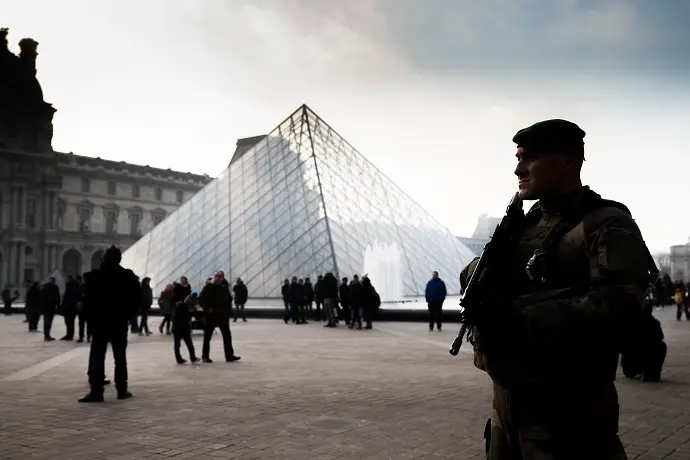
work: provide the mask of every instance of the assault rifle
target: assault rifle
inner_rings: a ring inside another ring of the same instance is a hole
[[[461,317],[462,326],[449,351],[454,357],[458,354],[465,336],[469,334],[473,327],[484,325],[487,318],[492,316],[493,311],[507,300],[504,296],[506,288],[506,276],[509,264],[503,258],[511,254],[514,246],[514,240],[523,224],[524,217],[523,202],[517,192],[508,205],[506,213],[484,249],[466,287],[464,294],[460,302],[462,308]]]

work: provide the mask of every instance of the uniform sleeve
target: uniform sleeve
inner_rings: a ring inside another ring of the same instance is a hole
[[[587,234],[586,238],[589,260],[590,284],[587,293],[525,306],[519,313],[520,331],[525,341],[535,341],[544,346],[569,346],[573,339],[614,346],[618,349],[623,346],[622,342],[634,330],[644,306],[644,291],[649,279],[649,252],[637,226],[631,217],[621,212],[611,212],[599,225]]]
[[[472,275],[479,261],[479,257],[475,257],[460,273],[460,277],[461,295],[466,290],[467,286]]]

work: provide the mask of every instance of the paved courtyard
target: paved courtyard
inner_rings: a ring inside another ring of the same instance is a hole
[[[255,320],[233,325],[234,343],[242,361],[230,364],[223,363],[220,334],[213,339],[212,357],[218,361],[209,365],[175,365],[170,338],[156,334],[149,337],[132,336],[128,351],[131,389],[135,398],[118,402],[113,388],[106,389],[106,403],[83,405],[75,401],[87,391],[86,378],[87,345],[61,342],[44,343],[41,334],[28,334],[19,314],[10,318],[0,317],[0,459],[292,459],[296,460],[385,459],[480,459],[483,451],[482,431],[490,406],[489,378],[474,368],[467,353],[451,358],[446,351],[456,331],[452,324],[443,332],[428,332],[424,323],[378,323],[373,331],[330,330],[317,325],[285,326],[281,321]],[[669,310],[660,314],[670,351],[660,386],[619,379],[622,438],[631,459],[690,459],[690,322],[676,322]],[[55,338],[65,331],[60,317],[56,318]],[[199,350],[202,338],[196,333],[194,342]],[[112,364],[108,364],[107,376],[112,377]]]

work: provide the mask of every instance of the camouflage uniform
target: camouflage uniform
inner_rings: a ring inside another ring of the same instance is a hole
[[[552,203],[539,202],[526,214],[524,230],[512,259],[516,295],[505,353],[487,354],[475,344],[475,365],[489,374],[494,382],[493,409],[490,424],[489,460],[584,459],[623,460],[626,456],[617,434],[619,411],[617,392],[614,385],[619,353],[642,310],[645,290],[649,279],[649,253],[639,229],[630,215],[620,208],[604,205],[595,209],[585,207],[586,198],[596,195],[585,186]],[[548,282],[536,285],[526,276],[525,267],[535,250],[541,248],[549,232],[568,216],[580,216],[554,244]],[[574,288],[563,296],[530,303],[542,291]],[[463,287],[476,264],[474,260],[460,275]]]

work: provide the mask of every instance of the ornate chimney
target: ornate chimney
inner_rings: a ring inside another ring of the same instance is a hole
[[[31,73],[34,77],[36,74],[36,59],[38,55],[37,48],[38,42],[30,38],[24,38],[19,42],[20,50],[20,58],[22,62],[25,66]]]

